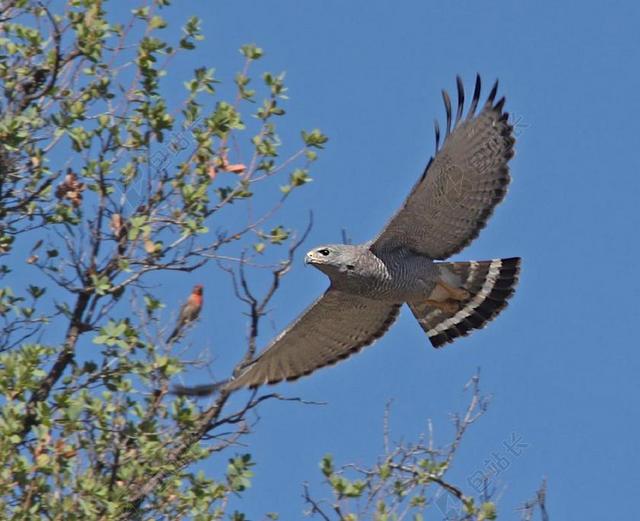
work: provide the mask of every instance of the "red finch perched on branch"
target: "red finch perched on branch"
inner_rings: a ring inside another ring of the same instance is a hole
[[[170,343],[178,337],[185,326],[197,319],[201,310],[203,302],[203,286],[199,284],[194,286],[193,290],[187,300],[181,308],[175,329],[167,339],[166,342]]]

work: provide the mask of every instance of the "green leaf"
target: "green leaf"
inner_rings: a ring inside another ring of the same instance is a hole
[[[252,60],[256,60],[260,58],[265,54],[262,48],[258,47],[254,44],[246,44],[240,47],[240,51],[245,57]]]
[[[108,277],[106,276],[91,275],[90,279],[95,290],[98,295],[106,295],[111,288],[111,283]]]
[[[312,181],[311,177],[308,174],[308,169],[297,169],[290,175],[290,185],[293,187],[298,187],[303,185]]]
[[[477,516],[478,521],[492,521],[497,519],[497,509],[495,503],[491,502],[485,502],[481,504],[479,509],[478,518]]]
[[[388,464],[384,463],[386,464],[381,465],[379,469],[379,475],[382,480],[384,480],[388,479],[391,475],[391,468]]]
[[[270,231],[268,236],[268,240],[273,244],[281,244],[288,239],[290,233],[286,230],[280,225]]]
[[[328,137],[321,133],[321,130],[315,129],[308,133],[304,131],[301,132],[302,139],[307,146],[312,147],[323,149],[323,145],[328,141]]]
[[[331,454],[326,454],[322,459],[320,465],[321,470],[325,477],[329,478],[334,472],[333,461]]]
[[[151,18],[148,25],[151,30],[164,28],[167,26],[167,22],[161,17],[156,15]]]
[[[29,285],[28,287],[28,291],[31,296],[35,299],[37,299],[41,297],[46,292],[46,288],[33,285]]]

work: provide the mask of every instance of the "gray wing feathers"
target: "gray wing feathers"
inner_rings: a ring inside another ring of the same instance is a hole
[[[497,81],[479,114],[475,115],[480,93],[480,78],[477,76],[473,99],[467,117],[462,119],[464,96],[461,81],[457,78],[458,104],[452,131],[452,108],[449,96],[443,92],[447,121],[445,138],[442,148],[438,149],[440,133],[436,124],[436,157],[431,159],[422,177],[415,186],[400,210],[372,243],[372,251],[377,251],[402,246],[436,259],[445,259],[464,248],[479,234],[496,206],[503,198],[510,180],[508,162],[513,155],[514,136],[507,113],[503,112],[504,97],[494,104],[497,88]]]
[[[255,387],[264,384],[276,383],[283,380],[294,380],[325,366],[333,364],[357,352],[383,335],[397,318],[401,304],[376,301],[330,289],[308,308],[293,324],[283,331],[259,357],[225,387],[230,390],[242,387]]]

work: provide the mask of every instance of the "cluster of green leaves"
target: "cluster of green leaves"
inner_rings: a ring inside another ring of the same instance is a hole
[[[242,71],[226,81],[236,88],[235,96],[227,100],[216,92],[221,80],[211,67],[199,67],[183,82],[184,92],[178,101],[166,70],[186,52],[196,51],[203,37],[199,18],[188,18],[180,33],[170,30],[169,0],[157,0],[133,6],[128,19],[115,20],[102,0],[74,0],[48,5],[28,0],[17,0],[0,5],[0,350],[0,458],[0,509],[8,518],[95,519],[221,519],[229,508],[230,497],[243,493],[250,484],[253,463],[248,455],[233,456],[233,439],[245,432],[240,421],[253,404],[237,413],[220,408],[204,412],[191,401],[169,395],[170,379],[184,369],[180,357],[163,344],[162,301],[143,285],[151,272],[177,273],[199,269],[229,246],[255,253],[292,241],[291,227],[273,223],[262,229],[263,220],[238,224],[233,221],[222,231],[226,210],[259,196],[279,208],[294,189],[310,181],[310,168],[327,139],[318,129],[302,133],[299,144],[283,146],[277,132],[287,98],[284,75],[266,71],[256,80],[251,70],[265,53],[253,43],[241,47]],[[191,471],[192,464],[220,452],[229,452],[229,465],[216,479]],[[206,441],[217,424],[224,431],[214,446]],[[218,233],[209,233],[214,219]],[[131,305],[142,300],[138,313]],[[256,233],[261,245],[254,247]]]

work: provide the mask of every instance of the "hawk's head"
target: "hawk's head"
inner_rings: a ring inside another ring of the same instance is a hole
[[[362,268],[362,259],[365,254],[363,246],[359,246],[340,244],[332,244],[319,246],[309,251],[305,257],[305,264],[310,264],[325,273],[331,278],[342,275],[359,272]]]

